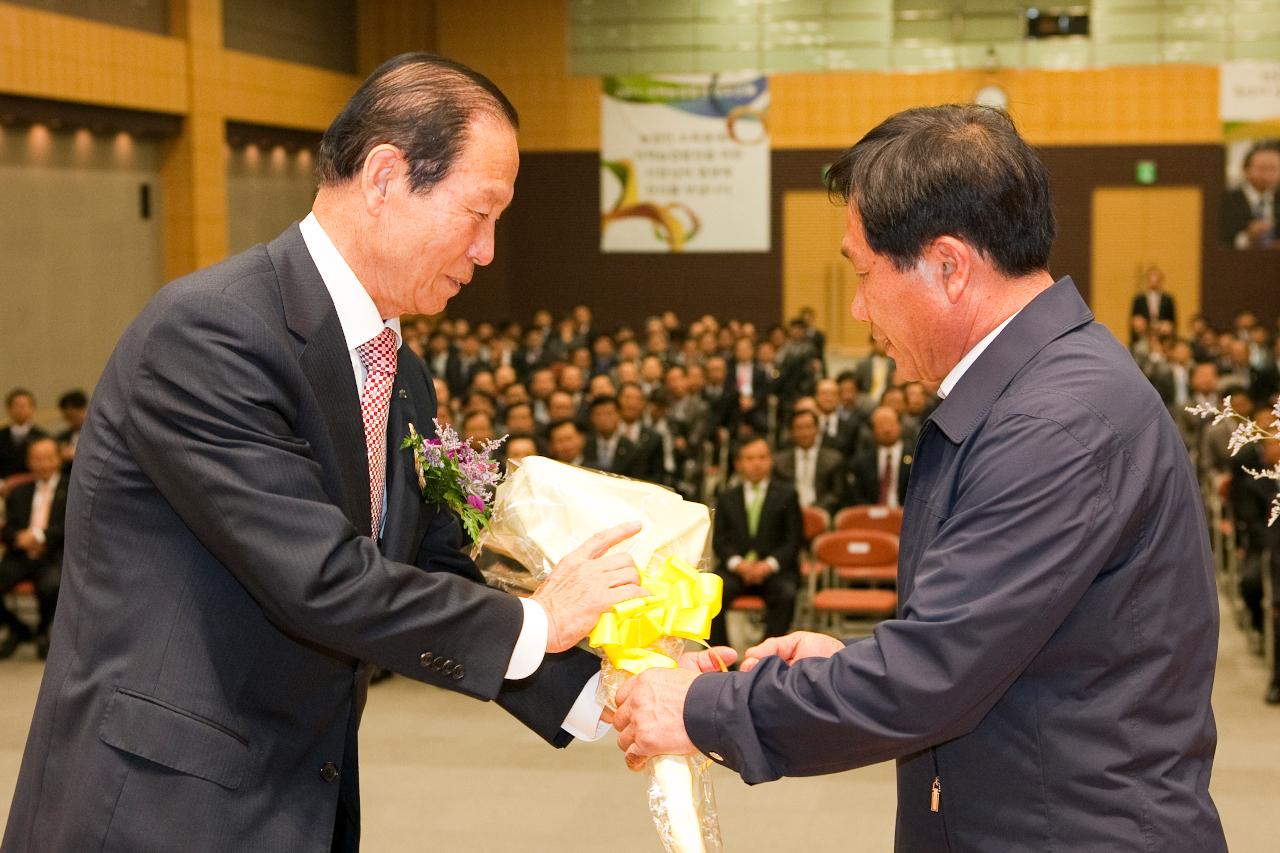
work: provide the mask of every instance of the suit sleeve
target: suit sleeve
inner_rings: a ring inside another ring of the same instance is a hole
[[[707,674],[694,681],[683,712],[690,737],[704,754],[717,753],[749,783],[843,771],[919,751],[971,732],[1030,662],[1082,596],[1115,547],[1123,523],[1112,510],[1101,473],[1090,453],[1053,421],[1015,415],[1003,423],[999,441],[989,436],[967,461],[952,512],[920,557],[915,587],[902,604],[901,618],[879,624],[871,637],[852,642],[831,658],[802,660],[790,668],[773,656],[749,672]]]
[[[0,538],[7,551],[16,548],[16,535],[29,526],[32,505],[34,500],[34,484],[25,484],[14,491],[9,498],[8,506],[9,517],[0,526]],[[24,497],[27,491],[31,493],[29,497]]]
[[[231,572],[283,632],[421,680],[488,700],[497,696],[523,617],[518,600],[447,572],[429,572],[384,559],[371,539],[360,535],[325,489],[320,462],[292,426],[308,388],[291,345],[236,299],[221,295],[187,294],[149,332],[131,388],[125,440],[141,468],[203,546]],[[461,678],[421,665],[419,657],[429,652],[464,665]]]
[[[732,533],[730,522],[724,504],[731,491],[723,491],[721,495],[713,520],[713,536],[712,543],[718,568],[727,569],[727,563],[729,559],[737,554],[736,544],[731,541]]]

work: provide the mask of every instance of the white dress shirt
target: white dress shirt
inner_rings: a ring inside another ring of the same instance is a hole
[[[396,335],[397,349],[402,342],[399,318],[383,319],[372,300],[312,212],[300,224],[300,231],[334,304],[348,349],[357,389],[363,389],[367,371],[358,353],[358,348],[381,333],[383,328],[390,328]],[[522,679],[534,673],[544,658],[549,629],[547,617],[541,605],[528,598],[520,598],[525,617],[504,677],[510,680]],[[598,704],[591,719],[591,709],[579,709],[586,696],[594,705],[598,676],[587,684],[563,725],[565,730],[577,737],[592,740],[602,736]],[[386,497],[384,485],[384,510]]]
[[[47,541],[45,533],[50,520],[53,499],[57,487],[60,481],[60,473],[56,472],[46,480],[35,482],[30,518],[29,530],[37,541],[42,545]]]
[[[794,451],[797,493],[802,506],[812,506],[816,501],[816,462],[818,451],[817,443],[806,449],[797,446]]]
[[[969,350],[943,380],[937,392],[938,398],[945,399],[958,383],[964,374],[1013,319],[1020,313],[1021,309],[1000,324]]]
[[[899,474],[903,450],[903,442],[899,441],[890,446],[879,446],[877,452],[877,475],[882,477],[888,462],[889,480],[885,505],[889,507],[900,507],[898,496]]]
[[[763,507],[763,501],[767,494],[770,478],[766,478],[753,485],[747,479],[742,481],[744,500],[744,508],[749,515],[749,508],[756,499],[760,500]],[[739,554],[729,558],[726,564],[729,571],[735,571],[737,566],[743,561],[744,557]],[[777,573],[780,569],[780,564],[774,556],[767,556],[764,561],[770,566],[772,572]]]

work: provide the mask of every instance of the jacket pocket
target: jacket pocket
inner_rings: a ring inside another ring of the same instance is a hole
[[[248,760],[249,746],[247,739],[226,727],[155,698],[118,687],[105,711],[99,733],[100,739],[110,746],[185,774],[206,780],[234,791],[241,783]]]

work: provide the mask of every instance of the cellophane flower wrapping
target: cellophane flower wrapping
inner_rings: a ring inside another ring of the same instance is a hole
[[[561,559],[599,531],[629,521],[641,521],[642,530],[613,549],[632,555],[651,594],[659,587],[662,594],[623,603],[602,618],[592,636],[593,643],[603,648],[601,689],[603,702],[613,709],[615,692],[626,678],[650,666],[672,666],[687,644],[682,636],[660,635],[642,648],[619,649],[619,625],[629,614],[653,612],[663,594],[684,601],[685,608],[672,607],[664,625],[679,635],[706,637],[693,623],[706,624],[719,608],[719,577],[694,570],[705,562],[711,526],[710,510],[663,487],[564,464],[535,455],[516,463],[496,492],[490,524],[478,542],[473,556],[491,584],[522,595],[535,590]],[[663,847],[670,853],[717,853],[722,847],[708,758],[693,756],[655,756],[647,765],[649,809]],[[639,635],[647,641],[654,632],[651,626]]]

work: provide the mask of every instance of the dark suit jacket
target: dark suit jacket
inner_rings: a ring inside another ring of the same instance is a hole
[[[468,365],[464,365],[461,351],[452,350],[446,364],[446,372],[444,378],[452,396],[456,399],[460,399],[465,396],[476,373],[488,367],[483,358],[478,356]]]
[[[883,360],[887,362],[887,374],[886,388],[888,388],[894,380],[895,363],[893,359],[886,356],[872,354],[858,361],[854,368],[854,372],[860,391],[864,394],[869,394],[872,386],[874,373],[873,368],[873,363],[878,360]],[[879,399],[874,399],[875,404],[879,405]]]
[[[17,548],[15,541],[17,534],[30,526],[36,483],[28,482],[16,487],[5,503],[6,519],[0,530],[0,537],[6,549],[5,558],[27,559],[26,552]],[[64,471],[54,491],[53,501],[50,508],[49,523],[45,530],[45,551],[38,559],[39,564],[57,565],[61,563],[62,558],[69,477]]]
[[[15,439],[8,425],[0,429],[0,481],[13,474],[27,471],[26,451],[27,445],[33,439],[47,436],[46,432],[40,428],[33,425],[24,439],[20,440]]]
[[[649,427],[641,426],[639,441],[634,443],[635,451],[627,462],[617,473],[637,479],[660,484],[665,482],[664,448],[662,437]]]
[[[693,682],[683,715],[692,742],[751,782],[835,772],[896,757],[900,782],[896,848],[903,853],[1035,850],[1226,851],[1220,820],[1207,790],[1216,738],[1210,699],[1218,633],[1218,597],[1196,480],[1171,418],[1126,351],[1092,316],[1068,278],[1036,297],[990,345],[926,422],[919,440],[900,542],[899,618],[878,624],[873,636],[851,641],[835,657],[804,659],[789,667],[773,656],[749,672],[707,673]],[[940,789],[939,811],[929,810],[934,785]]]
[[[1255,218],[1254,211],[1244,193],[1243,189],[1237,187],[1224,195],[1220,212],[1220,235],[1222,240],[1227,243],[1233,245],[1237,234],[1246,229]]]
[[[631,472],[635,470],[638,464],[636,445],[624,436],[619,434],[611,462],[608,466],[602,465],[599,456],[599,434],[593,431],[589,435],[585,443],[583,453],[584,463],[589,467],[624,476],[634,476]]]
[[[463,541],[455,515],[421,501],[409,453],[398,448],[410,422],[425,432],[436,405],[422,362],[402,347],[389,416],[385,537],[380,544],[371,538],[369,481],[358,395],[337,314],[295,224],[275,240],[169,285],[158,293],[121,338],[93,398],[70,485],[62,589],[50,652],[3,844],[5,853],[30,850],[143,849],[321,851],[356,849],[359,830],[358,766],[355,734],[368,678],[363,660],[423,682],[501,704],[556,746],[569,742],[559,725],[598,663],[585,653],[553,657],[524,682],[503,680],[523,618],[518,600],[484,586],[474,564],[454,547]]]
[[[873,441],[861,450],[849,463],[850,482],[850,498],[853,504],[874,504],[879,503],[881,474],[878,463],[880,446]],[[913,459],[911,450],[912,446],[904,438],[898,471],[897,494],[899,506],[905,506],[909,480]]]
[[[845,459],[838,451],[826,447],[819,447],[816,462],[814,480],[816,505],[833,514],[846,500],[845,478]],[[796,481],[796,460],[794,447],[786,447],[774,455],[774,470],[778,476],[785,479],[794,485]]]
[[[792,486],[775,478],[770,480],[762,507],[756,535],[750,536],[743,489],[740,484],[725,491],[717,504],[714,522],[712,543],[719,571],[727,571],[727,563],[731,557],[744,555],[754,550],[761,560],[772,557],[778,561],[780,573],[798,574],[800,550],[803,544],[803,523],[797,494]]]
[[[1170,294],[1161,292],[1160,296],[1157,317],[1151,317],[1146,290],[1133,298],[1131,309],[1131,316],[1140,316],[1145,318],[1149,321],[1167,321],[1176,324],[1176,308],[1174,300]]]

